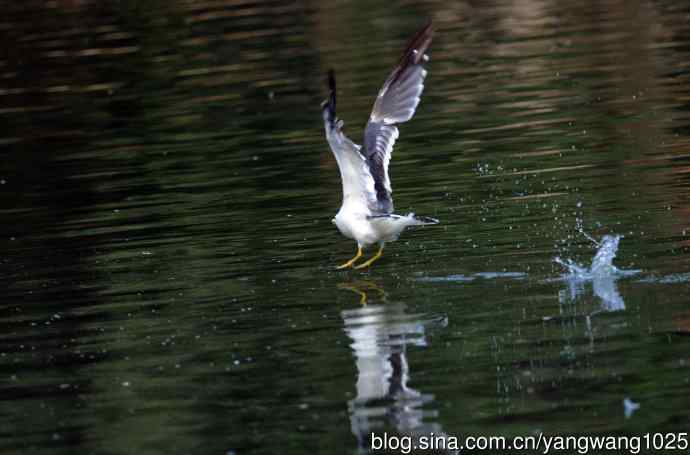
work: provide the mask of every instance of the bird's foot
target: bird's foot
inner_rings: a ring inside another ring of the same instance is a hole
[[[382,255],[383,250],[383,246],[381,246],[378,251],[373,257],[361,264],[354,266],[355,269],[361,269],[366,267],[370,267],[372,263],[379,259]]]
[[[340,265],[335,268],[338,270],[353,267],[354,264],[363,254],[361,246],[358,249],[357,254],[351,259],[345,263]]]
[[[355,258],[354,258],[336,267],[337,270],[340,270],[353,267],[353,265],[356,260]]]

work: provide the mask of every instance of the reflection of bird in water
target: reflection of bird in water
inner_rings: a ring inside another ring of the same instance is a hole
[[[363,146],[358,146],[342,133],[343,122],[336,118],[336,85],[333,70],[329,72],[329,97],[323,104],[323,115],[327,140],[335,157],[340,171],[343,189],[343,203],[333,221],[342,234],[357,241],[358,249],[356,256],[337,268],[361,268],[368,267],[381,256],[385,242],[394,242],[407,226],[436,224],[439,220],[416,216],[412,213],[402,216],[393,213],[392,191],[388,171],[388,167],[393,147],[398,135],[397,124],[410,120],[414,114],[424,87],[423,82],[427,72],[422,66],[429,58],[424,54],[431,42],[432,28],[430,22],[413,37],[398,64],[380,89],[365,129]],[[362,255],[362,249],[374,244],[379,244],[379,250],[372,258],[360,264],[354,264]]]
[[[429,325],[444,326],[448,323],[444,317],[432,317],[424,315],[406,313],[404,304],[388,303],[384,305],[370,305],[341,312],[344,322],[344,330],[351,339],[357,366],[356,397],[349,402],[351,429],[357,440],[360,453],[367,453],[370,448],[372,432],[382,435],[386,429],[391,427],[401,436],[409,436],[414,440],[421,436],[443,436],[441,425],[433,421],[437,416],[437,412],[428,409],[435,397],[430,394],[425,394],[408,386],[410,372],[406,352],[407,345],[426,346],[425,330]]]
[[[373,282],[369,281],[359,280],[361,281],[350,282],[352,283],[342,283],[338,284],[338,289],[348,290],[354,292],[360,296],[360,305],[366,305],[368,301],[368,297],[366,291],[372,290],[378,293],[378,294],[384,302],[386,299],[386,295],[384,290]]]

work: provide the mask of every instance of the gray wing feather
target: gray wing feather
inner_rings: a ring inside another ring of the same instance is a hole
[[[389,124],[406,122],[412,118],[420,101],[420,96],[424,88],[423,82],[427,73],[421,65],[421,63],[408,68],[395,83],[389,85],[385,84],[377,97],[371,116],[372,121],[387,123]]]
[[[431,22],[416,34],[408,45],[400,61],[383,85],[379,92],[365,130],[363,153],[374,181],[376,200],[375,206],[370,208],[376,213],[393,213],[392,191],[388,171],[388,167],[393,147],[399,134],[396,124],[405,122],[411,119],[420,101],[420,96],[424,88],[423,81],[427,74],[422,64],[429,60],[425,53],[431,42],[433,31]]]

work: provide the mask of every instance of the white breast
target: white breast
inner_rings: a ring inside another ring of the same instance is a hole
[[[368,211],[358,210],[350,204],[345,203],[342,207],[334,219],[334,222],[342,234],[347,237],[356,240],[362,246],[369,246],[379,241],[377,234],[367,217],[369,215]]]

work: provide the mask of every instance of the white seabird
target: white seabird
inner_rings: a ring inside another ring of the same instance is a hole
[[[329,97],[322,105],[327,140],[336,159],[341,174],[343,197],[341,208],[332,221],[343,235],[356,241],[358,245],[357,254],[350,260],[338,267],[339,269],[351,267],[358,269],[370,266],[374,261],[381,257],[385,242],[394,242],[407,226],[438,224],[438,220],[432,218],[415,216],[414,213],[399,215],[393,213],[392,191],[388,172],[388,168],[392,150],[399,133],[396,125],[410,120],[414,114],[424,87],[423,82],[427,72],[422,66],[429,59],[425,53],[432,39],[432,24],[428,23],[413,37],[398,64],[380,89],[365,129],[363,146],[355,144],[342,133],[343,122],[336,117],[336,84],[333,70],[329,71]],[[354,264],[363,254],[362,249],[374,244],[379,244],[379,250],[373,257],[358,265]]]

